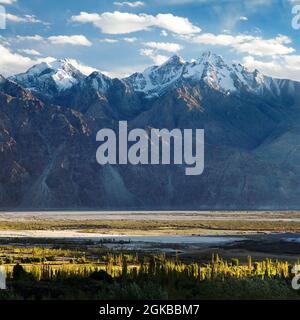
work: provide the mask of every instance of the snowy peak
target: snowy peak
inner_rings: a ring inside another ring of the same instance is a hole
[[[233,73],[234,73],[233,67],[226,63],[221,56],[214,54],[210,52],[204,52],[201,57],[197,60],[193,62],[186,65],[186,69],[184,74],[184,78],[189,78],[200,81],[201,80],[205,83],[210,87],[214,89],[225,93],[236,90],[234,83]]]
[[[66,59],[61,59],[47,62],[43,62],[30,68],[27,72],[11,77],[10,79],[20,84],[24,87],[37,92],[41,92],[45,95],[52,95],[53,93],[57,93],[67,89],[78,83],[86,77],[75,67],[73,65],[70,60]]]
[[[245,92],[250,92],[261,96],[264,95],[275,97],[279,96],[282,90],[287,90],[292,93],[295,89],[292,81],[275,79],[263,75],[257,70],[251,72],[240,64],[230,63],[227,62],[219,55],[206,51],[197,59],[186,63],[180,56],[176,55],[173,56],[160,66],[152,66],[140,73],[136,73],[120,81],[133,92],[144,93],[147,98],[158,97],[169,90],[176,89],[187,84],[190,85],[199,85],[203,88],[207,87],[216,91],[224,95],[237,94]],[[77,69],[74,60],[66,59],[60,59],[41,63],[30,68],[27,72],[8,78],[13,81],[41,96],[51,99],[61,96],[65,91],[74,88],[91,89],[102,94],[106,94],[111,86],[113,86],[114,80],[101,73],[96,71],[87,77]]]
[[[176,54],[171,57],[158,68],[165,68],[167,66],[172,67],[181,66],[185,64],[185,63],[184,59],[180,56]]]
[[[112,82],[113,80],[109,77],[97,71],[95,71],[87,77],[80,83],[80,85],[82,88],[87,87],[91,88],[98,92],[105,93],[106,93],[109,88],[112,84]]]
[[[216,90],[225,94],[229,94],[232,92],[243,90],[250,91],[255,91],[264,84],[265,77],[257,71],[251,72],[240,64],[228,63],[220,56],[208,51],[203,53],[199,59],[191,63],[187,64],[184,74],[184,78],[202,81],[211,88]]]
[[[185,63],[182,58],[177,55],[174,55],[164,63],[160,66],[156,66],[148,68],[142,73],[136,73],[127,78],[123,79],[125,82],[133,88],[133,90],[138,91],[145,92],[149,96],[156,96],[163,92],[167,88],[179,79],[182,75],[184,69]]]
[[[227,64],[225,62],[222,57],[222,56],[215,54],[210,51],[205,51],[198,60],[197,59],[198,64],[207,64],[214,65],[220,67],[221,67]]]
[[[136,73],[123,80],[136,91],[140,91],[145,93],[147,97],[159,96],[167,90],[190,81],[204,84],[213,89],[227,95],[233,92],[243,90],[254,92],[260,92],[268,88],[268,78],[257,71],[251,72],[241,65],[237,64],[227,63],[222,57],[211,52],[207,51],[202,54],[198,59],[190,62],[186,62],[180,57],[176,55],[172,57],[160,66],[151,67],[140,73]]]

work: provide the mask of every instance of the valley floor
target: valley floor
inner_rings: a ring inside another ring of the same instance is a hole
[[[64,243],[65,241],[73,243],[83,243],[87,241],[100,244],[110,250],[139,250],[149,252],[162,252],[175,253],[191,259],[208,256],[213,252],[221,252],[223,256],[230,257],[237,256],[243,258],[250,254],[254,257],[259,259],[265,257],[282,258],[294,260],[300,258],[300,212],[268,211],[256,211],[238,212],[232,211],[212,212],[174,211],[146,212],[128,211],[124,212],[74,211],[50,211],[46,212],[0,212],[0,243],[18,242],[31,243],[47,242]]]
[[[277,285],[283,288],[283,296],[298,297],[297,293],[292,290],[290,286],[292,265],[299,264],[300,256],[300,212],[294,212],[139,212],[85,212],[0,212],[0,262],[9,270],[11,287],[15,287],[12,271],[17,262],[21,264],[25,270],[34,275],[33,287],[45,286],[48,279],[36,279],[48,272],[52,274],[61,268],[62,272],[66,272],[66,279],[70,268],[77,271],[71,276],[77,276],[78,271],[82,278],[89,269],[91,274],[99,269],[104,270],[110,274],[114,268],[120,272],[116,275],[118,284],[122,286],[123,258],[129,257],[127,268],[131,270],[126,283],[136,277],[137,282],[142,281],[132,268],[134,264],[143,269],[144,258],[151,262],[154,258],[161,263],[163,254],[163,268],[167,268],[169,263],[184,264],[183,270],[199,269],[192,264],[205,265],[211,263],[212,257],[221,257],[223,270],[220,279],[226,280],[224,285],[237,286],[235,297],[239,297],[238,281],[240,272],[235,266],[236,262],[246,274],[241,279],[241,285],[250,286],[251,296],[255,296],[255,291],[265,286],[271,286],[266,297],[277,299]],[[274,261],[274,278],[271,273],[266,277],[256,266],[260,265],[268,270],[270,261]],[[283,277],[278,273],[276,261],[280,261],[289,274]],[[257,264],[246,271],[250,256]],[[253,283],[247,283],[248,279],[257,278],[257,289],[252,287]],[[221,298],[220,293],[223,289],[223,284],[218,283],[220,291],[215,298]],[[214,298],[214,293],[210,290],[207,298]],[[179,277],[183,277],[181,269],[176,269]],[[203,285],[201,281],[196,289],[195,293]],[[165,293],[172,292],[168,288],[164,287]],[[107,262],[113,256],[116,262]],[[93,291],[97,287],[97,283],[93,283]],[[194,278],[189,276],[192,285]],[[206,298],[203,292],[199,297]],[[191,294],[188,289],[186,298]],[[243,293],[243,298],[247,298],[247,294]],[[57,278],[53,279],[57,286]],[[230,274],[235,274],[232,280]]]

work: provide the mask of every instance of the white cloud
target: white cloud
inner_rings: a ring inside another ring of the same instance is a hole
[[[287,36],[279,35],[276,38],[266,39],[257,36],[247,35],[239,35],[235,36],[226,34],[221,34],[217,35],[210,33],[205,33],[200,35],[194,36],[186,36],[182,38],[190,42],[200,44],[210,45],[229,46],[234,50],[239,53],[246,53],[251,55],[262,56],[267,56],[284,55],[293,53],[295,49],[286,45],[292,42]]]
[[[180,51],[183,47],[180,45],[176,43],[160,42],[145,42],[144,45],[150,48],[159,50],[163,51],[172,52],[176,52]]]
[[[37,18],[36,16],[32,15],[24,15],[24,18],[27,23],[34,23],[32,24],[39,23],[48,25],[48,23],[42,21]]]
[[[93,72],[95,71],[99,71],[98,69],[85,65],[81,63],[74,59],[69,59],[69,60],[73,66],[83,73],[83,74],[88,75],[89,75]]]
[[[106,12],[101,14],[93,13],[81,12],[80,15],[72,16],[71,19],[73,22],[86,23],[90,23],[101,30],[103,33],[112,34],[126,34],[144,30],[148,30],[152,27],[155,27],[167,30],[177,34],[191,34],[200,32],[202,30],[191,23],[187,18],[175,16],[172,14],[157,14],[156,16],[145,14],[135,14],[116,11],[114,13]]]
[[[122,7],[125,6],[132,7],[132,8],[144,6],[145,5],[144,2],[140,1],[128,2],[130,1],[125,1],[123,2],[114,2],[114,5]]]
[[[201,31],[200,27],[195,26],[186,18],[175,16],[172,14],[158,14],[156,17],[156,21],[157,19],[156,25],[161,28],[164,29],[168,30],[177,34],[188,34],[197,33]]]
[[[19,51],[20,53],[15,53],[10,49],[0,44],[0,57],[1,55],[0,64],[0,74],[7,77],[16,74],[24,72],[34,65],[38,64],[42,62],[51,62],[57,59],[50,57],[46,57],[32,58],[22,55],[20,49]],[[84,74],[87,75],[91,74],[94,71],[98,71],[97,69],[87,66],[73,59],[68,60],[79,70]],[[32,53],[31,54],[35,53],[34,50],[26,49],[22,50],[26,54]]]
[[[248,21],[248,18],[246,16],[242,16],[238,18],[240,19],[238,20],[244,21]]]
[[[259,37],[254,37],[249,43],[248,41],[235,45],[234,48],[237,51],[241,53],[247,53],[252,55],[263,56],[286,55],[294,52],[296,50],[293,48],[285,45],[290,43],[290,39],[284,36],[279,36],[273,39],[263,39]]]
[[[136,72],[141,72],[147,68],[149,66],[147,65],[136,65],[132,66],[118,67],[117,69],[108,71],[102,70],[101,71],[101,72],[109,77],[114,78],[119,78],[119,79],[127,77],[131,75]]]
[[[10,46],[10,42],[4,37],[0,35],[0,44],[1,44],[5,46]]]
[[[18,41],[43,41],[44,39],[43,37],[39,35],[29,36],[23,36],[17,35],[16,38]]]
[[[163,30],[162,30],[160,34],[160,35],[165,37],[169,35],[168,34],[167,31]]]
[[[23,53],[27,55],[35,56],[39,56],[41,55],[40,52],[37,51],[33,49],[19,49],[18,52]]]
[[[264,74],[270,76],[283,79],[291,79],[296,81],[300,81],[300,55],[287,55],[279,57],[274,57],[270,60],[259,60],[252,56],[248,56],[244,57],[242,62],[245,66],[251,70],[257,69]]]
[[[81,35],[74,35],[68,36],[64,35],[60,35],[58,36],[51,36],[47,39],[53,44],[62,44],[62,45],[66,44],[84,46],[91,46],[92,44],[85,36]]]
[[[137,41],[138,39],[135,37],[126,37],[122,39],[126,42],[132,43]]]
[[[151,49],[141,49],[140,52],[141,55],[144,56],[149,57],[155,64],[156,65],[160,65],[167,61],[169,58],[170,57],[158,54],[155,53],[155,50]]]
[[[0,4],[12,4],[16,2],[18,0],[0,0]]]
[[[141,49],[140,52],[141,55],[146,56],[150,56],[154,54],[154,50],[150,49]]]
[[[101,39],[98,41],[105,43],[116,43],[120,41],[116,39],[106,38],[105,39]]]
[[[43,38],[43,37],[39,35],[23,36],[17,35],[15,39],[19,42],[23,41],[27,41],[29,42],[33,41],[38,42],[47,41],[52,44],[59,44],[57,45],[64,44],[76,45],[87,46],[91,46],[92,44],[85,36],[81,35],[75,35],[67,36],[65,35],[51,36],[47,38]]]
[[[299,70],[300,68],[300,55],[287,55],[289,56],[285,56],[284,59],[288,66],[290,67],[294,67],[294,68]],[[299,77],[300,79],[300,74]]]
[[[7,21],[10,21],[18,23],[21,22],[26,22],[26,19],[9,13],[6,13],[5,16]]]
[[[37,18],[37,17],[33,15],[29,15],[19,16],[8,13],[6,13],[6,20],[15,23],[21,23],[42,24],[47,25],[49,24],[38,19]]]
[[[117,39],[107,38],[101,39],[98,41],[105,43],[117,43],[121,41],[124,41],[129,43],[133,43],[137,41],[138,39],[135,37],[125,37],[122,39]]]
[[[229,46],[233,46],[243,42],[252,40],[253,36],[243,35],[234,36],[226,34],[221,34],[217,35],[210,33],[203,33],[203,34],[195,36],[183,36],[182,38],[193,43],[199,44],[214,45]]]
[[[0,73],[5,76],[9,76],[14,74],[19,73],[24,71],[32,66],[37,63],[37,60],[33,60],[30,58],[17,53],[12,52],[10,49],[0,44],[0,57],[1,55],[0,64]]]

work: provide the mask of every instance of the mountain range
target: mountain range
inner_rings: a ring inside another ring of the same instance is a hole
[[[206,51],[197,59],[187,63],[177,54],[161,65],[148,68],[143,73],[136,73],[123,79],[111,78],[99,72],[85,76],[67,59],[45,62],[30,68],[27,72],[7,78],[0,77],[0,208],[7,209],[142,209],[146,210],[163,209],[169,210],[228,209],[300,209],[300,83],[290,80],[276,79],[263,75],[257,70],[251,72],[240,64],[228,63],[221,56]],[[205,129],[205,169],[201,176],[184,176],[184,166],[173,165],[143,166],[101,166],[96,163],[96,132],[102,128],[117,128],[119,120],[127,120],[130,128],[160,128]]]

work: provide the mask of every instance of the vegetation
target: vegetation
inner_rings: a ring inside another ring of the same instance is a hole
[[[194,262],[187,263],[182,261],[177,257],[173,258],[168,257],[164,254],[148,254],[104,252],[102,248],[93,248],[92,251],[84,252],[78,249],[71,250],[44,248],[27,248],[5,247],[6,252],[14,253],[10,260],[2,261],[7,273],[8,291],[0,291],[0,299],[180,299],[284,299],[300,299],[300,293],[293,290],[291,286],[292,270],[293,264],[286,261],[280,261],[268,259],[254,263],[250,256],[244,264],[237,259],[226,261],[214,254],[211,260],[204,263]],[[40,261],[31,262],[31,257]],[[19,262],[26,257],[29,259]],[[54,258],[49,260],[49,256]]]
[[[0,264],[6,269],[8,290],[0,290],[0,299],[209,299],[300,299],[300,291],[293,290],[291,284],[293,265],[300,264],[298,260],[299,244],[275,239],[261,241],[259,237],[253,237],[253,239],[224,246],[220,246],[186,250],[180,254],[175,253],[161,254],[146,252],[135,252],[127,250],[126,241],[105,238],[101,241],[65,239],[29,238],[0,238]],[[259,232],[270,231],[298,232],[300,228],[300,221],[272,221],[234,220],[234,216],[231,220],[166,221],[144,220],[77,220],[56,221],[52,220],[16,221],[0,221],[0,230],[78,230],[82,232],[92,232],[112,234],[161,234],[184,235],[212,233],[229,234],[243,233],[249,231]],[[227,258],[220,258],[218,254],[211,256],[212,250],[217,251]],[[172,250],[178,250],[179,246],[173,245]],[[255,256],[256,261],[252,261],[250,255]],[[273,259],[265,258],[269,254]],[[165,249],[156,245],[155,248]]]

